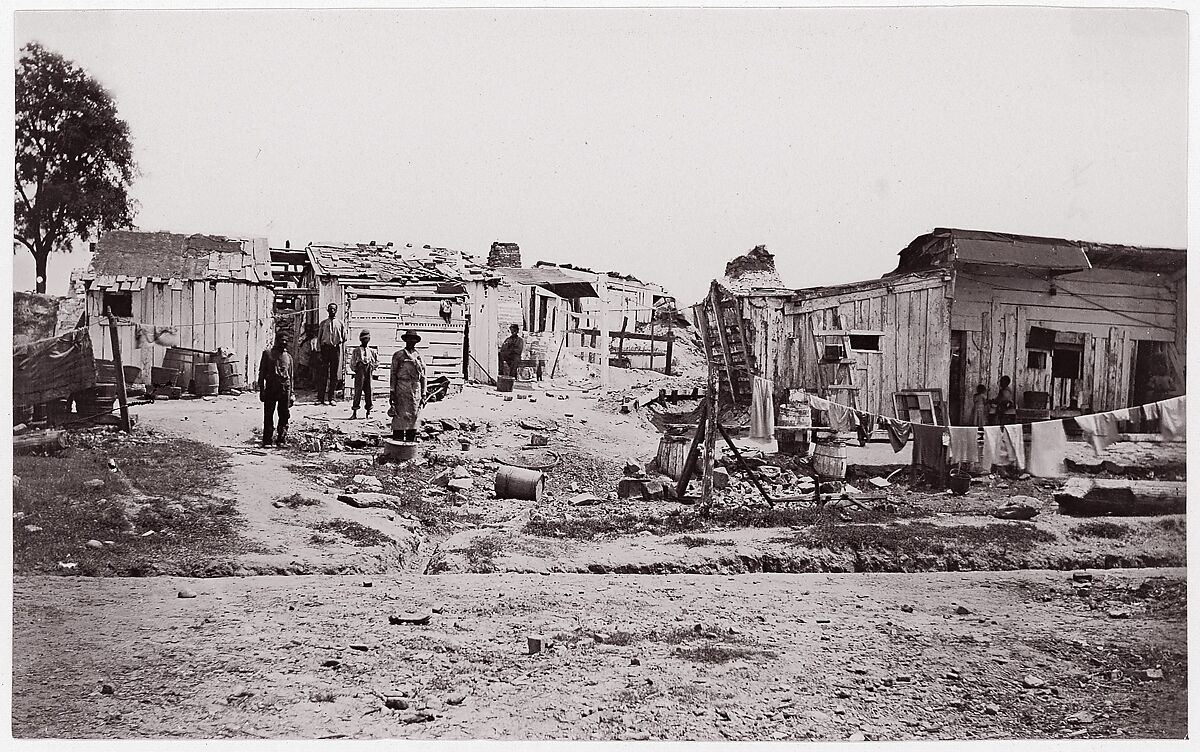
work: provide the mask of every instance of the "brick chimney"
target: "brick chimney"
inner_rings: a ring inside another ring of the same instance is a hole
[[[494,268],[522,268],[519,246],[515,243],[508,243],[494,242],[491,247],[488,259],[488,266]]]

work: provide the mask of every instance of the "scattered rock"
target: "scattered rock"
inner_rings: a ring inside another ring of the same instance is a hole
[[[958,615],[968,615],[972,612],[964,606],[959,605],[954,612]]]
[[[1078,583],[1093,582],[1093,576],[1091,573],[1083,572],[1076,572],[1072,574],[1072,580]]]
[[[730,476],[728,470],[722,467],[713,468],[713,476],[712,474],[713,486],[716,489],[724,489],[728,487],[730,483]]]
[[[1069,723],[1076,725],[1092,724],[1095,720],[1095,716],[1091,713],[1085,711],[1081,711],[1067,716],[1065,720]]]
[[[462,704],[468,695],[464,692],[458,692],[446,697],[446,704],[457,706]]]
[[[106,483],[101,479],[91,479],[83,482],[83,488],[94,489],[98,489],[103,487]]]
[[[368,588],[373,587],[373,582],[371,581],[365,581],[362,583],[362,587],[364,587]]]
[[[581,493],[569,499],[569,503],[574,506],[592,506],[600,503],[603,500],[591,493]]]
[[[1158,681],[1164,679],[1164,674],[1162,670],[1157,668],[1151,668],[1140,672],[1139,677],[1140,678],[1147,681]]]
[[[997,704],[991,703],[984,706],[984,713],[987,715],[997,715],[1000,710],[1000,706]]]
[[[905,604],[900,607],[902,612],[909,613],[914,613],[914,606],[907,604]]]
[[[1030,674],[1025,676],[1022,680],[1022,684],[1025,688],[1034,689],[1041,688],[1046,686],[1046,681],[1038,676]]]
[[[844,715],[847,711],[845,706],[838,704],[833,709],[834,714],[839,715]]]
[[[546,646],[546,640],[544,635],[539,635],[531,634],[527,636],[527,652],[531,655],[541,652]]]
[[[39,532],[43,530],[43,528],[36,525],[31,524],[23,526],[26,532],[33,533]]]
[[[861,732],[857,732],[848,737],[848,741],[855,742],[866,742],[866,735]]]
[[[473,486],[473,479],[469,477],[454,477],[448,481],[447,486],[450,489],[458,492],[462,492],[471,489]]]
[[[330,668],[337,668],[343,665],[341,661],[337,659],[326,659],[322,664],[323,667]]]
[[[429,623],[432,616],[432,612],[402,612],[402,613],[389,616],[389,623],[394,625],[399,624],[408,624],[421,625]]]
[[[105,683],[101,686],[100,690],[102,694],[107,695],[112,695],[115,691],[114,687],[110,684]]]
[[[623,733],[618,736],[618,740],[625,740],[636,741],[649,740],[651,737],[649,733],[644,731],[629,731]]]
[[[101,541],[93,539],[89,539],[85,544],[88,548],[97,549],[101,549],[105,546]]]
[[[194,591],[189,589],[179,590],[176,597],[183,599],[187,599],[196,598],[198,594]]]
[[[409,701],[401,697],[394,696],[384,697],[384,704],[388,709],[395,710],[408,710],[409,706]]]
[[[361,488],[373,491],[381,491],[383,487],[381,480],[374,476],[360,474],[353,477],[353,484]]]
[[[425,711],[415,711],[399,716],[398,719],[401,723],[407,724],[422,723],[434,720],[435,716],[431,712]]]
[[[364,643],[351,643],[349,646],[350,649],[360,651],[368,651],[370,648],[370,646]]]
[[[1107,612],[1109,617],[1115,619],[1126,619],[1131,617],[1131,613],[1130,610],[1123,608],[1116,608],[1110,610]]]
[[[630,659],[630,666],[640,666],[641,662],[639,658],[634,657]]]

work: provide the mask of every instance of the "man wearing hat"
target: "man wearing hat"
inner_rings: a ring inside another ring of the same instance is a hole
[[[376,349],[369,346],[370,332],[364,329],[359,333],[360,345],[353,350],[351,356],[351,369],[354,375],[354,388],[351,419],[357,419],[360,402],[360,398],[365,397],[366,418],[369,419],[372,406],[372,382],[373,374],[378,366],[378,353]]]
[[[401,338],[405,344],[404,349],[398,351],[393,355],[391,365],[391,408],[393,439],[400,441],[415,442],[420,410],[423,406],[423,400],[427,386],[426,369],[421,357],[416,351],[416,345],[422,338],[410,329]]]
[[[321,322],[318,335],[318,341],[321,353],[321,362],[324,373],[323,389],[318,392],[318,404],[335,404],[335,395],[342,358],[342,348],[348,337],[345,323],[336,317],[338,307],[336,303],[330,303],[327,308],[328,318]]]
[[[265,349],[260,360],[257,383],[260,398],[264,406],[264,420],[262,436],[263,447],[271,445],[273,436],[278,447],[286,444],[287,430],[291,406],[294,402],[293,361],[287,349],[288,340],[285,332],[277,331],[273,346]],[[274,417],[278,411],[278,425],[276,430]]]

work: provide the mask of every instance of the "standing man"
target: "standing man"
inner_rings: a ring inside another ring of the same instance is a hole
[[[517,377],[520,362],[524,349],[524,340],[519,336],[520,326],[513,323],[510,327],[510,336],[502,343],[499,356],[501,376]]]
[[[259,365],[257,385],[261,400],[264,406],[264,420],[262,436],[262,446],[271,446],[273,435],[277,446],[284,446],[286,442],[287,430],[291,407],[294,403],[293,360],[287,349],[287,338],[284,332],[278,331],[273,346],[264,350]],[[274,417],[278,410],[278,425],[276,430]]]
[[[373,374],[378,366],[378,353],[376,349],[369,347],[370,333],[365,329],[360,332],[360,346],[353,350],[351,356],[351,369],[354,375],[354,387],[351,420],[356,419],[361,399],[365,396],[365,416],[369,419],[372,406],[372,382]]]
[[[327,308],[329,317],[321,323],[318,340],[320,346],[324,384],[324,390],[318,392],[318,404],[336,404],[335,395],[338,378],[338,373],[342,360],[342,347],[348,338],[345,323],[336,317],[338,307],[336,303],[330,303]]]
[[[996,423],[1000,425],[1008,425],[1016,423],[1017,409],[1011,385],[1011,378],[1005,375],[1000,377],[997,395],[994,401]]]
[[[419,412],[422,407],[427,385],[425,365],[415,348],[421,337],[413,331],[407,331],[401,338],[405,343],[405,348],[396,352],[393,356],[391,364],[391,408],[393,440],[415,442],[417,428],[419,424]]]

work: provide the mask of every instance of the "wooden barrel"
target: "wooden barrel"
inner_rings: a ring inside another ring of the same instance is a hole
[[[154,366],[151,371],[151,383],[155,386],[170,386],[175,385],[179,374],[178,370],[166,367],[162,367]]]
[[[115,383],[116,379],[116,370],[115,365],[112,361],[97,359],[96,362],[97,378],[97,382],[108,383]]]
[[[846,470],[846,457],[845,444],[839,440],[825,443],[816,444],[812,456],[812,465],[815,472],[823,478],[839,480],[845,478]]]
[[[682,477],[691,440],[689,437],[664,435],[660,440],[657,456],[657,462],[659,469],[669,477],[677,481]]]
[[[193,373],[194,393],[203,396],[211,396],[219,393],[220,378],[217,365],[210,363],[200,363],[193,366]]]
[[[193,378],[194,352],[171,347],[165,354],[162,368],[178,371],[175,384],[187,390]]]
[[[514,499],[539,501],[544,489],[544,472],[508,466],[499,466],[495,480],[495,493],[497,499]]]
[[[219,379],[219,385],[220,391],[225,392],[242,388],[242,379],[239,370],[239,364],[235,361],[222,361],[217,364]]]

